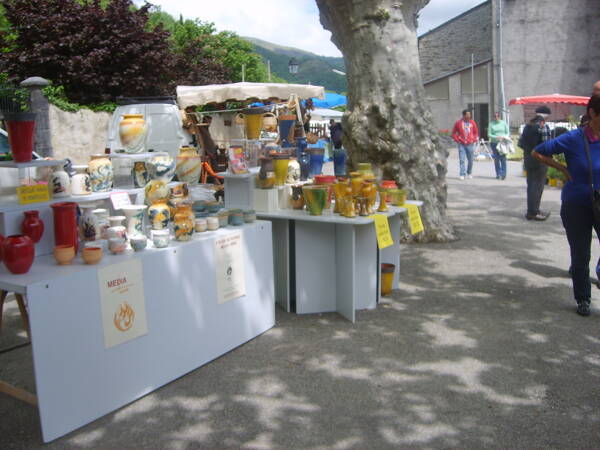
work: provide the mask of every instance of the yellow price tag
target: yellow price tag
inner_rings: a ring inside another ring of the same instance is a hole
[[[408,214],[409,223],[411,232],[413,235],[424,231],[424,227],[421,218],[419,208],[417,205],[411,204],[406,204],[402,206],[407,208]]]
[[[376,214],[369,217],[374,220],[374,223],[379,249],[383,249],[392,245],[393,245],[393,239],[390,230],[389,226],[388,217],[380,214]]]
[[[50,195],[49,188],[48,184],[37,184],[35,185],[21,186],[16,188],[19,204],[23,205],[41,202],[45,202],[50,200]]]

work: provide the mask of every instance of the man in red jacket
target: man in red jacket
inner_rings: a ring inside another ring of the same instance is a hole
[[[455,123],[452,132],[452,138],[457,143],[459,152],[460,174],[460,179],[464,180],[466,175],[467,178],[472,178],[473,155],[475,142],[476,143],[480,137],[476,123],[471,118],[471,114],[469,110],[462,110],[462,118]],[[468,161],[468,165],[465,171],[465,156]]]

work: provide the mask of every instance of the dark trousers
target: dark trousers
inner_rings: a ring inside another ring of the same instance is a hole
[[[541,165],[531,168],[526,168],[527,174],[527,215],[533,216],[539,213],[539,209],[544,188],[548,169],[546,165]]]
[[[589,301],[591,296],[591,288],[589,276],[589,264],[591,256],[591,250],[592,228],[594,228],[597,236],[600,240],[600,226],[594,223],[591,205],[582,205],[570,202],[563,202],[561,208],[561,217],[567,236],[570,248],[571,260],[571,269],[574,297],[577,302],[585,301]],[[600,260],[599,260],[596,267],[596,271],[598,271]]]
[[[504,154],[500,154],[497,149],[498,143],[492,141],[491,146],[493,155],[496,174],[496,178],[505,178],[507,174],[506,167],[507,169],[507,156]]]

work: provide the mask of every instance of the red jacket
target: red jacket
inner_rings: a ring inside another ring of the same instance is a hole
[[[479,135],[478,129],[476,123],[472,120],[467,121],[468,127],[468,134],[464,125],[464,121],[461,117],[454,125],[452,132],[452,137],[455,142],[466,145],[475,143],[478,141]]]

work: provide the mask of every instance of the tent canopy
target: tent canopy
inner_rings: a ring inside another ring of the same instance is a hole
[[[330,109],[316,108],[308,113],[311,115],[311,120],[320,121],[326,121],[332,119],[338,121],[343,117],[343,112],[338,111]]]
[[[296,84],[239,82],[238,83],[198,86],[177,86],[177,101],[181,110],[191,106],[198,106],[213,103],[223,103],[229,101],[244,101],[287,100],[291,94],[295,94],[301,99],[315,97],[321,99],[325,98],[324,88],[319,86]]]
[[[326,92],[321,99],[313,98],[313,105],[317,108],[325,108],[327,109],[347,104],[347,100],[346,96],[339,94],[334,93]]]
[[[552,94],[550,95],[545,95],[522,97],[518,97],[514,99],[510,100],[509,105],[537,104],[552,103],[562,103],[575,105],[586,106],[590,97],[556,94]]]

